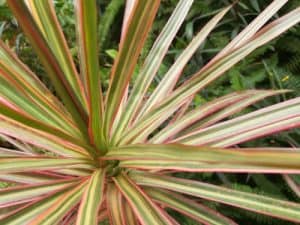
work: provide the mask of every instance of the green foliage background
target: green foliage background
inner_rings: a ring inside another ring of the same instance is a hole
[[[230,92],[256,88],[261,89],[290,89],[295,91],[290,94],[285,94],[266,100],[246,109],[247,113],[258,108],[296,96],[300,96],[300,26],[298,25],[277,39],[257,50],[229,71],[220,79],[197,95],[190,107],[195,107],[216,97],[221,96]],[[221,49],[257,15],[272,1],[241,0],[233,8],[227,16],[198,50],[186,68],[180,82],[182,82],[206,63]],[[200,175],[180,173],[178,177],[186,177],[232,187],[236,189],[300,202],[299,198],[291,190],[280,175],[244,174],[225,174],[205,173]],[[117,52],[117,45],[119,38],[124,6],[124,0],[114,0],[110,1],[98,1],[99,12],[101,16],[99,23],[99,31],[101,35],[99,42],[102,85],[106,86],[112,62]],[[173,43],[156,77],[156,81],[150,89],[153,90],[168,68],[205,22],[219,9],[231,3],[226,0],[196,0],[176,39]],[[47,86],[51,86],[39,61],[20,29],[16,21],[5,4],[5,1],[0,1],[0,36],[19,56],[31,69],[37,73]],[[279,220],[223,205],[215,203],[208,206],[215,208],[244,225],[288,225],[292,223]],[[65,33],[75,61],[77,56],[75,29],[72,0],[54,0],[58,16]],[[248,143],[243,146],[290,146],[299,147],[300,137],[300,130],[295,130],[263,138]],[[140,60],[142,65],[144,57],[175,7],[177,0],[162,0],[162,5],[151,33]],[[279,13],[280,15],[300,5],[300,0],[290,0],[287,4]],[[182,225],[197,225],[194,221],[185,219],[171,211]],[[300,185],[300,176],[293,176],[294,180]],[[1,183],[0,187],[6,187],[7,183]],[[245,114],[244,110],[236,115]]]

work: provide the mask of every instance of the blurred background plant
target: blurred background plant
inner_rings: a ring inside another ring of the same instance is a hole
[[[300,26],[298,25],[277,39],[258,49],[230,70],[223,76],[196,96],[190,107],[195,107],[217,97],[236,91],[255,88],[262,89],[290,89],[294,92],[265,100],[235,115],[239,115],[295,96],[300,96]],[[231,10],[223,21],[200,47],[185,69],[181,82],[200,68],[221,49],[271,2],[270,0],[263,1],[253,0],[240,0]],[[300,202],[300,176],[289,176],[248,174],[230,175],[210,173],[198,174],[192,174],[179,173],[178,176],[192,178],[232,187],[238,190],[248,191]],[[99,23],[99,29],[102,34],[99,42],[102,85],[107,85],[108,78],[112,63],[116,55],[117,44],[119,40],[124,7],[124,0],[98,0],[98,9],[101,16]],[[196,1],[185,22],[172,45],[155,79],[159,82],[162,76],[198,31],[211,15],[215,14],[217,10],[229,4],[229,0],[211,0],[201,1]],[[50,83],[46,77],[37,57],[21,31],[16,21],[6,5],[5,0],[0,0],[0,36],[36,74],[38,74],[45,84],[51,88]],[[74,58],[76,59],[78,50],[75,46],[76,35],[75,30],[76,22],[74,17],[72,0],[54,0],[58,17],[63,28],[70,48]],[[215,203],[211,207],[215,208],[244,225],[257,224],[261,225],[270,224],[287,225],[291,223]],[[300,147],[300,130],[294,129],[293,131],[285,132],[243,144],[243,146],[287,146]],[[139,63],[143,64],[143,57],[152,45],[160,30],[173,10],[178,0],[162,0],[162,4],[150,36],[144,49]],[[300,0],[290,0],[278,14],[283,14],[300,5]],[[177,217],[181,225],[194,225],[198,223]],[[8,183],[0,183],[0,188],[6,187]],[[0,145],[6,145],[4,139]]]

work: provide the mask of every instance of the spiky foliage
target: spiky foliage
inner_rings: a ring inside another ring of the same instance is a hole
[[[231,148],[252,139],[295,127],[300,126],[300,98],[296,98],[223,122],[226,118],[257,101],[286,91],[251,90],[233,93],[214,100],[191,111],[186,110],[193,96],[254,50],[276,37],[300,21],[300,7],[266,25],[267,21],[285,4],[287,0],[275,0],[246,28],[206,65],[183,84],[176,85],[182,71],[193,54],[231,7],[220,10],[199,32],[170,68],[154,91],[148,96],[147,91],[169,47],[192,4],[193,0],[181,0],[147,56],[134,83],[130,82],[144,44],[160,4],[160,0],[146,1],[127,1],[118,55],[112,68],[108,90],[102,90],[99,73],[97,41],[97,17],[95,1],[75,0],[77,35],[80,64],[80,74],[76,69],[58,21],[51,1],[30,0],[26,1],[7,0],[9,5],[39,57],[55,89],[55,93],[48,90],[39,80],[14,54],[4,43],[0,43],[0,136],[15,145],[14,149],[0,148],[0,179],[16,184],[0,192],[0,206],[5,210],[1,217],[1,224],[98,224],[108,218],[111,224],[178,224],[167,209],[172,209],[203,224],[237,224],[201,202],[208,200],[300,223],[300,204],[262,196],[189,179],[173,176],[177,172],[243,172],[300,174],[300,153],[298,149],[263,148]],[[203,200],[198,202],[195,197]]]

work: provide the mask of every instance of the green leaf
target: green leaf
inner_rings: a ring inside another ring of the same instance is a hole
[[[108,56],[113,59],[116,59],[118,54],[118,51],[114,49],[109,49],[105,51]]]
[[[106,41],[111,36],[109,33],[111,30],[111,25],[112,27],[114,23],[116,18],[118,18],[118,14],[124,5],[125,3],[124,1],[115,0],[111,0],[106,7],[104,12],[99,23],[98,29],[99,37],[99,44],[101,50],[103,47],[105,51],[105,47]],[[113,58],[110,54],[108,55],[114,59],[116,55],[113,55]],[[127,3],[128,1],[125,2]]]
[[[233,190],[226,188],[213,185],[201,182],[193,181],[171,177],[165,176],[158,176],[142,174],[135,174],[131,176],[134,181],[141,185],[153,187],[157,187],[174,191],[193,196],[226,204],[245,209],[272,216],[295,222],[300,222],[300,204],[284,201],[279,200],[272,198],[254,194]]]
[[[88,184],[84,193],[82,197],[80,206],[78,211],[77,220],[77,225],[97,225],[98,223],[98,211],[103,199],[104,186],[105,180],[105,170],[99,169],[98,168],[91,176]]]

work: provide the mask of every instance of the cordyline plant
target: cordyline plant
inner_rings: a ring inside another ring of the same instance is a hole
[[[257,48],[281,34],[300,21],[300,7],[266,25],[268,21],[288,0],[275,0],[251,23],[205,66],[179,86],[177,82],[183,69],[193,54],[230,8],[225,8],[218,13],[203,27],[170,68],[154,91],[149,95],[148,89],[169,47],[192,4],[193,0],[180,0],[169,20],[164,27],[146,58],[134,83],[130,82],[140,54],[160,4],[160,0],[127,0],[119,50],[111,72],[108,90],[101,90],[98,60],[96,1],[75,0],[80,64],[80,73],[76,69],[57,18],[51,0],[8,0],[7,2],[40,59],[55,88],[55,93],[50,92],[4,43],[0,42],[0,136],[15,145],[14,149],[0,148],[0,179],[16,184],[0,191],[0,224],[29,224],[96,225],[108,219],[110,224],[137,225],[179,224],[168,213],[167,209],[172,209],[203,224],[237,224],[232,220],[205,206],[205,201],[213,201],[300,223],[300,204],[242,192],[199,181],[180,178],[173,175],[179,171],[188,172],[265,173],[300,174],[300,153],[298,149],[268,148],[236,148],[237,144],[280,131],[300,126],[300,98],[296,98],[225,121],[228,117],[259,100],[286,91],[262,90],[252,90],[232,93],[190,110],[188,106],[194,95]]]

